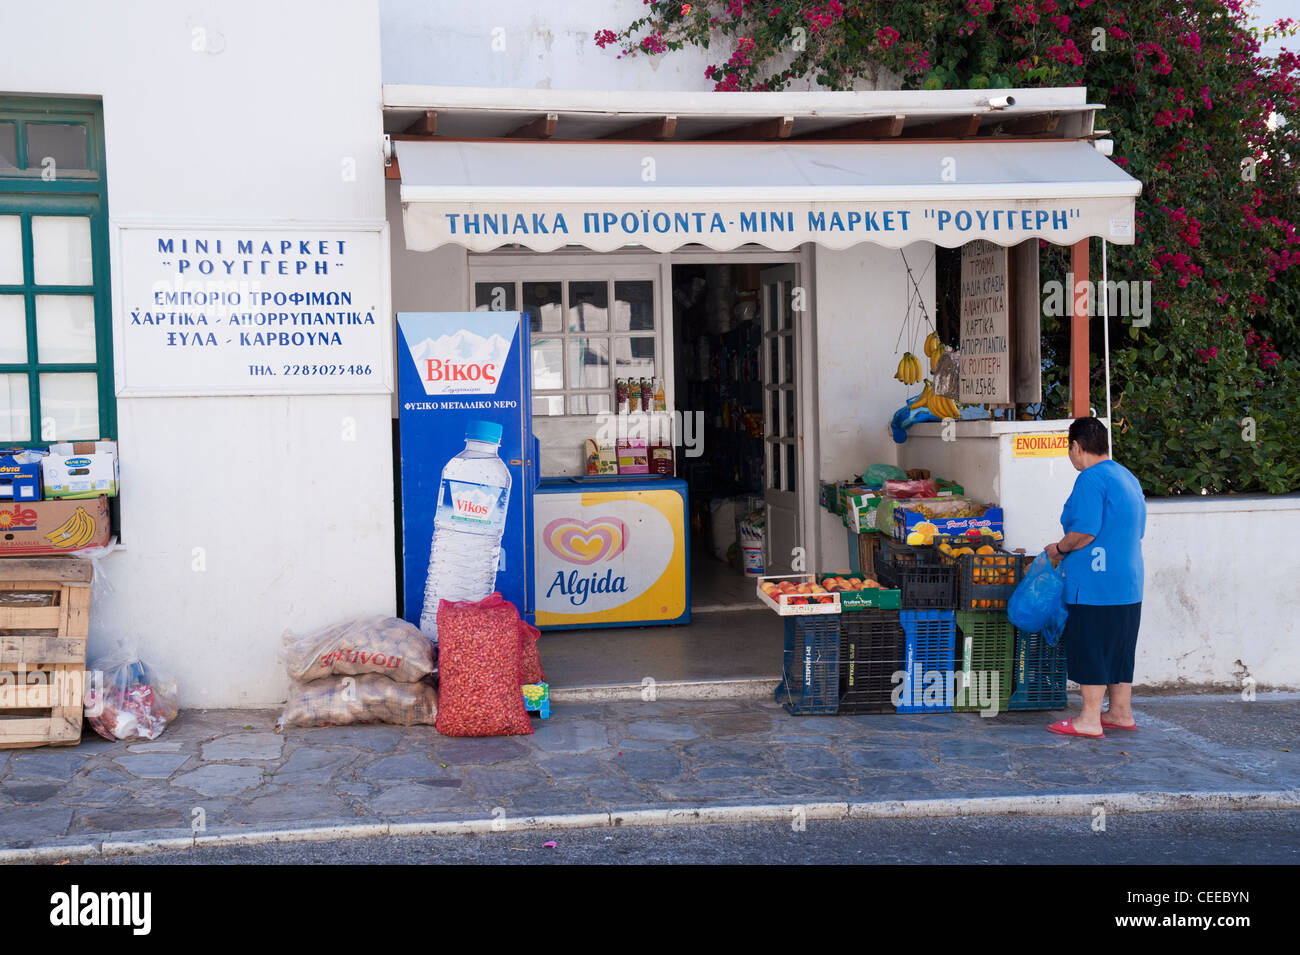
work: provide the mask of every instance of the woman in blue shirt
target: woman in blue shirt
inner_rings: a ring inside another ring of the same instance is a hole
[[[1063,568],[1068,617],[1064,633],[1068,678],[1080,685],[1084,703],[1080,715],[1048,726],[1050,732],[1104,739],[1104,729],[1136,730],[1130,702],[1143,589],[1143,562],[1140,544],[1145,532],[1145,500],[1138,480],[1130,471],[1110,459],[1107,429],[1096,417],[1076,418],[1069,430],[1069,459],[1079,473],[1061,516],[1063,539],[1046,547],[1048,558]],[[1101,708],[1106,695],[1111,704],[1104,714]]]

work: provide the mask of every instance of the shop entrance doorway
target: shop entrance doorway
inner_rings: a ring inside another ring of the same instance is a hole
[[[760,573],[788,573],[801,545],[800,471],[802,454],[799,406],[801,296],[797,263],[774,264],[675,264],[672,268],[673,343],[677,410],[702,423],[698,446],[678,448],[678,473],[689,482],[692,513],[692,612],[755,607],[755,578]]]

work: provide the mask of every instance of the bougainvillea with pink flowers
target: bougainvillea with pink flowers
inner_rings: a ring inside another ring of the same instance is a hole
[[[1137,329],[1125,317],[1112,318],[1111,333],[1116,456],[1138,475],[1149,494],[1300,490],[1300,444],[1289,433],[1300,418],[1300,60],[1289,50],[1270,58],[1260,54],[1263,41],[1297,35],[1292,20],[1253,32],[1240,0],[806,0],[706,0],[690,4],[646,0],[643,16],[619,29],[599,31],[597,41],[624,56],[664,55],[688,46],[725,51],[705,74],[716,90],[779,90],[807,80],[829,90],[898,85],[911,89],[1087,86],[1090,101],[1106,104],[1097,124],[1113,134],[1115,162],[1142,182],[1135,246],[1110,246],[1109,279],[1152,283],[1150,326]],[[1043,317],[1045,416],[1067,414],[1068,321]],[[1093,320],[1093,405],[1103,408],[1100,320]],[[1046,247],[1043,280],[1064,277],[1065,250]],[[1099,278],[1100,241],[1092,241],[1093,279]]]

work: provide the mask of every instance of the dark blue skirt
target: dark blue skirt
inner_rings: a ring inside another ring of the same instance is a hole
[[[1107,606],[1080,604],[1068,604],[1068,617],[1063,636],[1066,649],[1068,678],[1081,685],[1107,685],[1133,682],[1135,651],[1140,621],[1141,601],[1132,604]]]

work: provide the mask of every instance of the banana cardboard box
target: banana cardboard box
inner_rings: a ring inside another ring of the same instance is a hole
[[[104,546],[110,539],[110,522],[107,496],[100,496],[92,500],[52,500],[33,502],[0,501],[0,557],[65,555]]]

